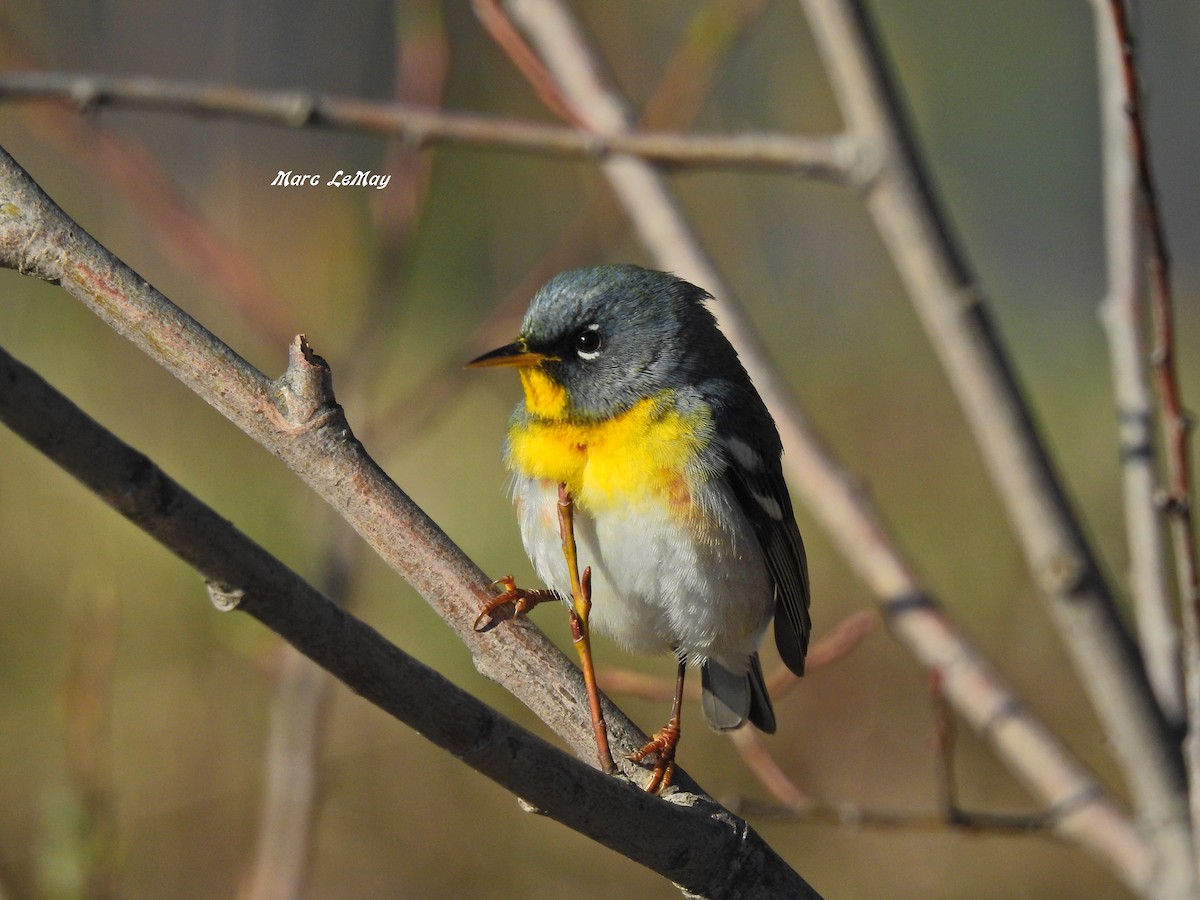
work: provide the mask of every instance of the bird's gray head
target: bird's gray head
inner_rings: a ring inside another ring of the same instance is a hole
[[[730,372],[729,365],[741,369],[731,346],[716,327],[715,319],[703,303],[710,296],[701,289],[670,274],[629,265],[578,268],[556,275],[535,295],[524,318],[518,340],[472,362],[476,365],[512,365],[521,367],[528,409],[535,414],[599,420],[626,410],[641,399],[698,382],[701,373]]]

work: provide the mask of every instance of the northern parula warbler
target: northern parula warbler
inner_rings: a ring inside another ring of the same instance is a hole
[[[510,420],[505,450],[524,547],[542,581],[563,599],[571,596],[557,516],[558,486],[564,483],[574,502],[574,524],[580,570],[590,565],[593,577],[591,625],[636,653],[674,652],[680,664],[679,691],[687,663],[701,667],[703,712],[714,729],[737,729],[748,720],[770,734],[777,726],[758,658],[758,648],[772,618],[779,655],[792,671],[802,675],[811,626],[806,557],[781,469],[781,443],[775,424],[733,349],[704,303],[711,297],[703,290],[668,273],[623,265],[574,269],[555,276],[534,296],[515,341],[472,360],[471,366],[510,366],[518,368],[524,396]]]

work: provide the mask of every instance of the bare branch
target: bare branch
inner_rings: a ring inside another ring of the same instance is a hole
[[[988,311],[932,193],[864,8],[859,0],[802,0],[849,129],[870,147],[882,166],[863,197],[962,405],[1033,571],[1050,603],[1051,612],[1113,746],[1161,864],[1162,890],[1183,895],[1200,891],[1192,856],[1179,755],[1148,684],[1137,650],[1119,618],[1110,590],[1098,566],[1030,414]]]
[[[642,161],[623,156],[605,162],[605,171],[657,264],[708,288],[714,295],[717,315],[776,419],[785,446],[784,465],[790,481],[831,534],[845,556],[878,597],[891,633],[911,650],[921,664],[941,674],[948,699],[1013,772],[1051,807],[1064,812],[1054,820],[1057,832],[1085,846],[1110,865],[1134,890],[1143,890],[1153,877],[1146,844],[1105,791],[981,656],[917,580],[886,531],[874,507],[819,439],[787,385],[771,365],[753,328],[732,301],[733,296],[691,232],[661,177]],[[619,133],[626,121],[622,103],[614,89],[600,81],[588,44],[565,10],[553,0],[511,0],[505,5],[533,42],[590,128],[603,134]]]
[[[312,662],[290,643],[280,644],[264,759],[265,783],[254,857],[242,895],[245,900],[283,900],[303,896],[311,865],[314,826],[318,801],[320,753],[333,682],[331,674]],[[344,609],[363,546],[354,533],[329,510],[327,518],[335,532],[327,539],[320,582],[323,594]]]
[[[112,589],[91,590],[79,608],[73,611],[69,637],[67,670],[63,679],[60,704],[63,715],[65,761],[78,808],[78,846],[73,849],[79,859],[76,893],[101,900],[120,896],[120,846],[112,759],[111,712],[121,616],[120,606]]]
[[[810,801],[794,807],[746,799],[735,805],[740,813],[766,819],[829,824],[866,830],[902,830],[931,832],[958,830],[974,833],[1020,836],[1036,833],[1053,833],[1054,815],[1047,813],[1019,814],[1005,814],[960,810],[950,817],[943,811],[925,812],[869,808],[857,804]]]
[[[471,0],[474,10],[488,32],[522,74],[546,107],[566,123],[578,127],[582,125],[561,93],[553,78],[504,13],[498,0]]]
[[[1094,0],[1097,40],[1097,61],[1100,86],[1108,283],[1100,314],[1108,342],[1120,439],[1127,540],[1131,565],[1130,578],[1139,639],[1148,677],[1166,717],[1175,724],[1184,722],[1183,686],[1180,676],[1180,643],[1165,574],[1165,551],[1158,500],[1159,486],[1155,469],[1154,416],[1146,371],[1142,322],[1144,299],[1138,189],[1129,131],[1128,102],[1118,35],[1110,20],[1108,0]]]
[[[684,804],[663,801],[622,780],[603,775],[516,725],[385,640],[382,636],[331,602],[162,472],[150,460],[109,433],[23,365],[0,350],[0,419],[205,577],[211,589],[285,638],[356,692],[548,815],[693,891],[709,897],[818,896],[745,825],[711,802],[690,794]],[[279,389],[285,393],[300,389],[289,408],[302,416],[287,423],[309,422],[309,401],[323,397],[321,408],[333,400],[327,392],[328,370],[312,372],[313,362],[296,353]]]
[[[243,893],[245,900],[283,900],[303,896],[312,861],[319,794],[319,767],[333,677],[310,662],[289,644],[281,644],[272,699],[264,765],[265,782],[254,857]],[[361,315],[347,346],[360,347],[349,375],[351,385],[360,381],[357,376],[378,362],[380,325],[394,304],[398,282],[424,207],[434,155],[390,141],[380,170],[390,174],[389,191],[371,192],[371,210],[376,247],[372,287],[368,288],[368,305]],[[438,0],[411,0],[397,8],[394,95],[399,101],[436,106],[442,97],[450,59]],[[323,532],[320,590],[343,607],[355,591],[365,546],[329,507],[310,518],[310,527]]]
[[[1053,834],[1055,816],[1067,810],[1051,811],[1029,815],[984,813],[965,810],[958,802],[954,771],[955,721],[942,691],[941,676],[935,671],[930,676],[934,715],[937,773],[942,802],[940,812],[915,812],[869,808],[857,804],[825,802],[809,797],[792,782],[772,758],[761,735],[749,729],[732,735],[733,741],[750,769],[779,805],[775,806],[744,798],[730,805],[739,810],[753,810],[756,815],[805,822],[822,822],[845,827],[934,831],[941,829],[1014,835],[1043,832]]]
[[[855,649],[865,637],[877,627],[879,619],[875,612],[862,611],[845,618],[831,629],[829,633],[813,643],[805,660],[806,677],[842,659]],[[659,700],[672,700],[676,687],[673,680],[625,669],[608,669],[597,678],[608,693],[635,696],[642,699]],[[786,694],[802,680],[781,665],[766,679],[770,695],[776,699]],[[685,696],[693,701],[699,699],[702,690],[699,685],[690,682],[685,689]]]
[[[809,806],[813,800],[801,790],[782,768],[770,752],[761,733],[751,727],[729,733],[730,740],[745,764],[761,785],[775,801],[791,811]],[[745,799],[730,804],[743,809],[747,803]]]
[[[854,178],[854,149],[839,137],[804,137],[763,133],[728,136],[681,135],[662,132],[601,136],[568,128],[494,116],[446,112],[400,104],[295,91],[263,91],[145,77],[119,77],[56,73],[21,73],[0,75],[0,101],[55,99],[89,110],[106,105],[232,118],[283,127],[332,129],[399,136],[418,147],[441,143],[531,152],[564,157],[601,158],[617,152],[672,165],[771,170],[836,181]]]
[[[1140,80],[1135,57],[1135,44],[1124,3],[1119,0],[1094,0],[1099,49],[1105,134],[1106,196],[1110,225],[1110,264],[1122,267],[1118,274],[1131,281],[1130,295],[1140,301],[1142,251],[1147,251],[1151,277],[1155,345],[1152,358],[1162,412],[1168,488],[1164,507],[1172,538],[1185,639],[1183,654],[1188,734],[1185,747],[1189,778],[1193,830],[1200,821],[1200,576],[1192,509],[1191,465],[1189,440],[1192,423],[1183,405],[1176,364],[1170,262],[1144,128]],[[1157,492],[1153,470],[1152,413],[1144,383],[1136,399],[1145,406],[1128,411],[1119,405],[1120,415],[1138,414],[1137,426],[1145,431],[1142,444],[1134,446],[1133,455],[1142,457],[1141,494]],[[1132,320],[1125,328],[1129,355],[1140,354],[1143,345],[1137,332],[1136,310],[1114,309],[1112,313]],[[1178,665],[1178,647],[1159,636],[1156,648],[1165,660],[1147,660],[1153,675],[1156,666]],[[1140,524],[1158,540],[1157,521]],[[1156,546],[1156,573],[1161,578],[1162,547]],[[1158,497],[1138,496],[1142,507],[1151,507]],[[1126,365],[1136,365],[1139,378],[1142,374],[1140,355]],[[1139,508],[1139,516],[1150,519],[1149,508]],[[1119,262],[1111,263],[1114,250],[1119,252]],[[1200,849],[1199,830],[1192,837]],[[1148,239],[1144,247],[1140,238],[1144,231]],[[1170,619],[1169,611],[1155,614]],[[1131,464],[1126,460],[1126,479]],[[1131,455],[1127,444],[1123,455]]]
[[[317,792],[316,772],[322,733],[322,724],[333,681],[327,672],[312,663],[290,644],[282,644],[279,659],[278,680],[270,710],[270,724],[265,761],[265,786],[253,868],[244,895],[247,900],[270,900],[302,896],[308,865]]]

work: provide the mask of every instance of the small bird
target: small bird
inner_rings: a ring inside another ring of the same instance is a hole
[[[468,366],[516,366],[525,395],[509,421],[505,451],[523,544],[541,581],[558,597],[570,598],[570,580],[557,520],[560,484],[573,500],[579,567],[591,567],[592,580],[591,626],[637,654],[674,653],[679,667],[672,719],[634,759],[658,754],[651,791],[669,785],[679,731],[679,710],[687,665],[701,668],[703,712],[718,731],[741,728],[748,720],[764,732],[775,733],[776,721],[757,652],[773,616],[777,650],[790,670],[802,675],[811,627],[806,557],[781,468],[781,443],[776,426],[735,352],[706,305],[709,293],[673,275],[627,264],[567,270],[551,279],[533,298],[515,341],[474,359]],[[505,600],[518,600],[518,613],[550,593],[517,590],[507,578]]]

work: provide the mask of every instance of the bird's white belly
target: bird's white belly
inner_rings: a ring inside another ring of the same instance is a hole
[[[641,505],[634,510],[607,510],[596,518],[577,506],[573,520],[580,571],[591,566],[593,600],[590,625],[636,653],[659,653],[677,650],[696,662],[711,658],[725,661],[734,672],[743,669],[750,654],[756,650],[772,614],[773,592],[762,554],[750,526],[732,501],[714,504],[726,510],[720,522],[708,517],[709,527],[694,527],[672,517],[667,507]],[[570,587],[558,529],[556,484],[518,477],[514,489],[523,542],[539,576],[546,585],[569,599]]]

